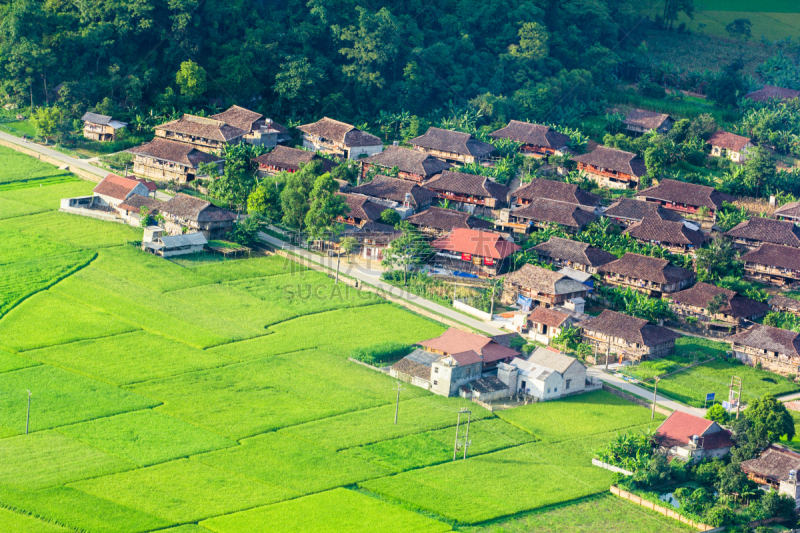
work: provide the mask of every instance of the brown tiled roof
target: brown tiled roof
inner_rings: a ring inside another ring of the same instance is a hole
[[[575,156],[573,159],[577,162],[615,171],[638,177],[644,176],[647,172],[644,160],[632,153],[603,146],[598,146],[594,151],[581,155]]]
[[[342,196],[349,207],[349,212],[344,216],[350,217],[364,221],[379,221],[383,211],[390,208],[376,203],[369,200],[363,196],[344,193],[336,193]]]
[[[553,223],[581,230],[588,224],[597,218],[594,214],[583,209],[574,204],[569,204],[542,198],[537,198],[530,204],[513,209],[510,214],[515,217],[540,222]]]
[[[665,121],[670,118],[668,114],[663,114],[646,110],[638,109],[633,109],[628,114],[623,123],[626,125],[636,126],[648,130],[655,130],[661,127]]]
[[[747,318],[765,314],[770,310],[767,304],[738,295],[731,290],[701,282],[688,289],[665,296],[676,303],[705,309],[717,294],[723,294],[727,303],[719,311],[738,318]]]
[[[90,112],[86,112],[81,119],[82,121],[100,125],[106,125],[112,121],[112,117]]]
[[[753,348],[775,352],[795,357],[800,357],[800,339],[798,339],[799,333],[784,329],[759,324],[755,324],[749,328],[727,338],[727,341]]]
[[[796,218],[800,218],[800,202],[797,201],[788,203],[780,207],[772,213],[774,217],[782,216]]]
[[[627,252],[623,257],[599,267],[598,271],[602,273],[609,272],[637,279],[641,279],[662,284],[669,284],[692,278],[696,275],[693,272],[670,264],[667,260]]]
[[[315,152],[278,145],[270,152],[251,159],[259,165],[277,166],[276,167],[297,171],[302,164],[306,164],[312,161],[318,161],[322,164],[323,172],[329,172],[333,167],[339,166],[335,162],[318,156]]]
[[[551,237],[548,241],[540,244],[533,248],[536,252],[543,256],[588,266],[597,267],[608,263],[617,259],[617,257],[610,253],[600,249],[593,247],[586,243],[558,237]]]
[[[748,252],[740,257],[741,262],[749,262],[774,267],[800,271],[800,249],[792,247],[784,246],[768,243],[764,243],[756,249]]]
[[[785,246],[800,247],[800,229],[793,222],[787,221],[782,221],[760,217],[754,217],[748,220],[743,221],[727,232],[723,235],[733,238],[742,238],[760,242],[784,245]]]
[[[521,248],[517,245],[504,239],[500,234],[477,230],[459,228],[453,230],[447,235],[432,242],[431,246],[436,249],[500,260],[509,256]]]
[[[483,357],[475,351],[471,350],[466,350],[466,351],[454,353],[450,353],[450,356],[457,361],[459,365],[464,366],[473,364],[484,361]]]
[[[740,152],[751,140],[751,139],[721,130],[718,130],[708,139],[707,144],[712,146],[716,146],[736,152]]]
[[[507,126],[488,134],[493,138],[503,138],[530,145],[548,148],[556,150],[566,147],[570,140],[569,136],[556,131],[548,126],[523,122],[515,120],[511,120]]]
[[[768,447],[759,457],[741,462],[741,469],[746,473],[753,474],[759,477],[766,478],[776,482],[788,480],[791,471],[800,472],[800,453],[777,446],[773,444]]]
[[[410,145],[436,150],[453,153],[461,155],[470,155],[479,158],[483,157],[495,151],[494,145],[475,139],[471,134],[442,129],[434,127],[430,127],[426,133],[409,141]]]
[[[253,131],[256,122],[264,118],[261,114],[233,104],[228,110],[212,115],[209,118],[215,119],[224,122],[229,125],[249,133]]]
[[[640,221],[645,218],[655,218],[669,221],[678,222],[682,221],[684,217],[672,210],[665,209],[654,203],[645,201],[628,198],[620,198],[603,212],[604,216],[635,221]]]
[[[519,351],[499,344],[488,337],[467,332],[454,328],[450,328],[438,337],[417,343],[424,347],[449,354],[463,354],[471,351],[476,353],[484,363],[491,362],[521,355]]]
[[[431,376],[431,367],[407,358],[404,358],[392,365],[392,369],[393,369],[400,373],[416,377],[430,382]]]
[[[509,190],[508,187],[495,182],[484,176],[459,172],[455,172],[447,170],[443,172],[438,176],[428,181],[424,185],[425,187],[433,190],[450,192],[463,195],[471,195],[486,198],[494,198],[502,202],[506,202]]]
[[[629,316],[605,309],[599,316],[590,318],[577,324],[583,329],[587,331],[602,333],[613,337],[620,338],[630,343],[636,343],[647,346],[656,346],[680,338],[681,335],[669,329],[648,323],[646,320]]]
[[[362,159],[362,162],[377,165],[389,169],[396,167],[403,172],[419,175],[426,179],[452,167],[451,165],[432,156],[418,151],[404,148],[397,146],[388,146],[384,151],[378,154]]]
[[[436,207],[432,207],[420,213],[414,214],[406,219],[411,225],[418,226],[428,227],[448,232],[458,228],[465,229],[489,229],[493,227],[492,223],[473,216],[468,213]]]
[[[697,249],[705,242],[706,238],[700,231],[689,229],[683,222],[675,222],[662,220],[658,218],[644,218],[639,222],[635,223],[630,226],[623,232],[628,234],[635,239],[646,241],[653,241],[664,244],[685,245],[689,245]]]
[[[305,133],[344,144],[346,146],[354,147],[367,146],[377,146],[382,145],[382,141],[377,137],[371,134],[362,131],[349,124],[325,117],[314,123],[298,126],[297,129]]]
[[[151,212],[156,211],[161,207],[162,202],[158,200],[137,194],[133,194],[118,206],[118,208],[129,211],[139,211],[142,206],[147,207]]]
[[[232,140],[239,138],[248,133],[248,131],[243,130],[216,119],[185,114],[181,118],[158,126],[155,129],[195,136],[226,143]]]
[[[369,239],[376,242],[387,244],[402,235],[402,231],[398,230],[393,226],[373,221],[369,221],[361,227],[351,226],[344,230],[343,235],[355,237],[360,242]]]
[[[765,102],[773,99],[788,100],[800,97],[800,91],[768,85],[766,85],[761,89],[747,94],[743,97],[751,100],[761,102]]]
[[[560,327],[570,316],[552,309],[546,308],[540,305],[535,308],[529,315],[527,318],[527,322],[542,324],[552,327]]]
[[[123,200],[139,185],[138,181],[110,173],[92,190],[96,194],[106,196],[119,200]]]
[[[529,200],[533,200],[537,198],[541,198],[573,204],[592,206],[598,205],[600,201],[600,196],[581,189],[576,185],[558,181],[534,178],[531,182],[513,192],[510,196]]]
[[[658,200],[699,207],[705,206],[713,210],[719,209],[724,201],[733,202],[737,198],[718,191],[712,187],[689,183],[668,179],[663,179],[657,185],[644,190],[636,194],[637,197],[646,198],[652,198]]]
[[[437,197],[436,193],[407,180],[378,175],[373,180],[369,182],[351,189],[352,193],[375,197],[394,201],[402,204],[405,200],[405,195],[410,193],[415,206],[430,204],[433,199]]]
[[[533,290],[538,293],[558,295],[563,294],[567,294],[590,290],[590,288],[582,283],[560,273],[530,264],[525,264],[518,270],[509,274],[505,278],[505,283],[509,284],[513,284]]]
[[[168,214],[187,220],[203,222],[234,220],[238,217],[236,214],[227,210],[221,209],[207,201],[187,195],[182,193],[178,193],[167,201],[160,204],[159,211]]]
[[[776,308],[785,308],[800,311],[800,300],[798,300],[780,295],[775,295],[768,301],[769,305],[770,305]]]
[[[190,168],[198,168],[201,164],[225,161],[222,157],[197,150],[191,145],[159,138],[154,138],[151,142],[126,150],[127,152],[164,161],[181,164]]]

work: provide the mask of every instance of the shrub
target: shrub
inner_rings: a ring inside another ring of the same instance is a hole
[[[707,512],[705,516],[705,520],[707,524],[715,527],[719,527],[724,525],[728,525],[734,520],[735,516],[733,512],[726,507],[720,505],[716,505]]]
[[[358,348],[351,352],[350,357],[362,362],[373,365],[401,358],[407,355],[411,352],[410,346],[396,342],[390,341],[366,347]]]

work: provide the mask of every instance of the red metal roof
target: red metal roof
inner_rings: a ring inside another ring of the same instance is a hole
[[[127,178],[110,173],[93,189],[93,192],[99,195],[108,196],[120,200],[125,200],[130,193],[139,183],[134,179]]]
[[[656,433],[660,444],[667,447],[688,445],[691,441],[692,436],[696,435],[703,438],[702,448],[708,450],[733,446],[730,437],[730,433],[724,430],[705,434],[715,424],[713,421],[702,418],[680,411],[675,411],[661,424]]]
[[[499,234],[483,231],[460,228],[456,228],[447,235],[433,242],[432,246],[438,249],[496,259],[504,259],[521,248],[519,246],[506,240]]]
[[[521,353],[516,350],[501,345],[487,337],[467,332],[454,328],[450,328],[438,337],[417,343],[424,347],[451,355],[461,364],[471,364],[462,362],[456,355],[466,358],[465,353],[470,352],[476,353],[484,363],[496,361],[517,356]]]

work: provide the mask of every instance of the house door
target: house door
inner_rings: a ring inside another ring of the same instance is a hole
[[[544,324],[542,326],[542,333],[543,335],[547,335],[548,331],[548,326]]]
[[[524,391],[525,390],[527,389],[526,382],[527,381],[521,381],[520,385],[520,389]]]

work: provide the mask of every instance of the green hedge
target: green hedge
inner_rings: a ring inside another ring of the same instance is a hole
[[[409,354],[412,350],[410,346],[392,341],[381,343],[366,347],[358,348],[351,352],[350,357],[362,362],[373,365],[402,358]]]

